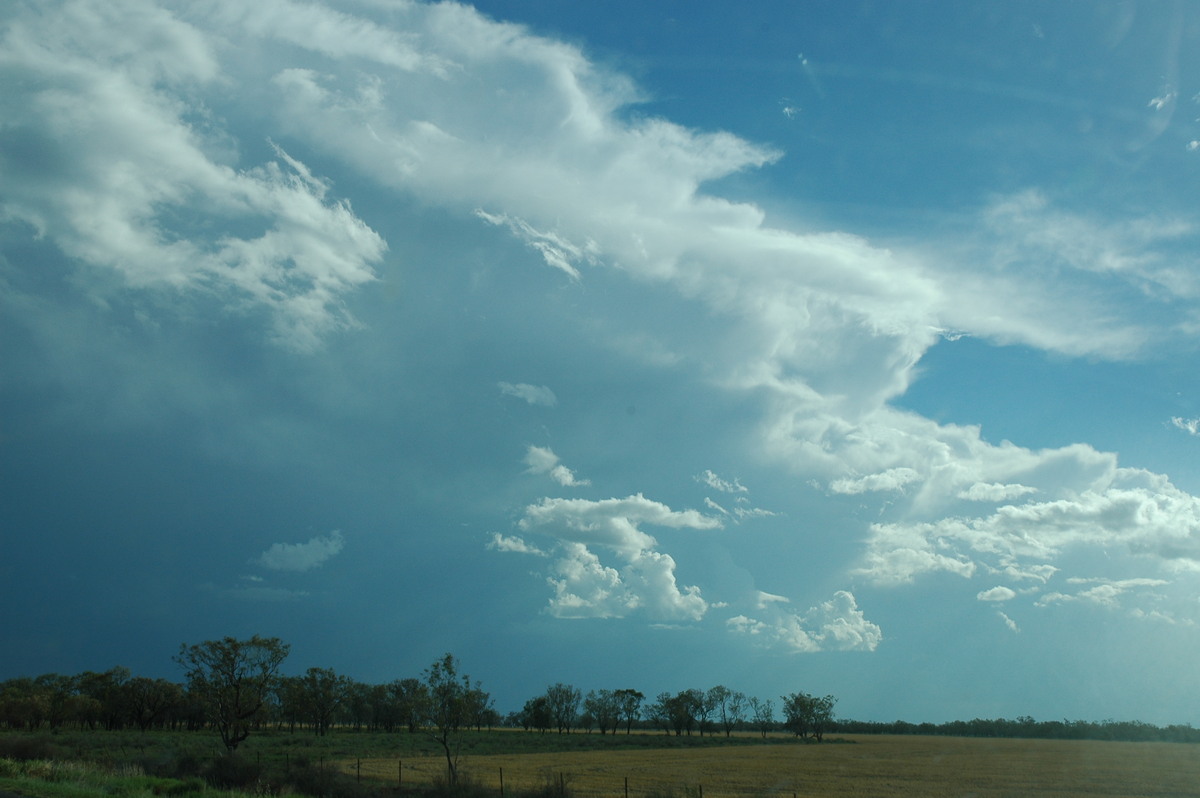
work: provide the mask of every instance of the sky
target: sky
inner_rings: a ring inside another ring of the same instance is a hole
[[[994,717],[1200,723],[1200,351],[1200,216],[1200,8],[1184,2],[754,2],[488,0],[475,5],[378,0],[12,0],[0,9],[0,679],[113,668],[182,680],[172,657],[183,643],[263,633],[292,645],[285,672],[323,666],[373,684],[416,675],[447,651],[509,712],[554,683],[656,693],[722,685],[765,699],[798,691],[835,695],[840,718],[915,722]]]

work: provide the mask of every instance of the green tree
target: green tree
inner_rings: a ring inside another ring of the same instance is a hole
[[[544,734],[554,724],[547,697],[544,694],[527,700],[520,715],[521,726],[527,731],[534,730]]]
[[[301,680],[307,717],[312,722],[315,734],[323,737],[330,728],[336,712],[346,701],[351,691],[352,683],[348,677],[336,674],[331,668],[313,668],[307,670]]]
[[[266,638],[256,635],[248,640],[238,640],[231,637],[191,645],[183,644],[175,660],[185,670],[190,695],[203,704],[208,719],[215,725],[228,752],[232,754],[247,737],[263,713],[276,682],[278,669],[288,654],[290,647],[278,638]]]
[[[388,686],[389,696],[394,701],[399,722],[403,724],[410,733],[415,733],[423,724],[425,719],[428,715],[428,708],[430,697],[427,686],[415,678],[405,678],[393,682]]]
[[[830,695],[819,697],[802,692],[798,692],[783,697],[784,726],[802,739],[812,738],[819,742],[823,739],[823,733],[833,721],[833,709],[837,699]]]
[[[760,732],[762,737],[765,739],[774,726],[775,722],[774,715],[774,702],[770,699],[761,700],[756,697],[751,697],[749,700],[751,710],[753,714],[753,722]]]
[[[459,751],[461,746],[461,732],[469,722],[471,685],[468,675],[459,676],[457,661],[449,652],[425,670],[425,685],[428,693],[427,720],[430,732],[443,749],[446,758],[448,783],[451,788],[457,786],[457,768]]]
[[[582,699],[582,694],[579,689],[562,683],[557,683],[547,689],[546,696],[553,721],[559,733],[569,733],[574,725],[577,717]]]
[[[620,707],[621,716],[626,725],[627,735],[631,733],[631,728],[634,721],[638,719],[642,703],[644,699],[644,694],[634,689],[627,688],[616,691]]]
[[[615,734],[621,718],[621,702],[615,690],[600,690],[598,691],[589,691],[584,700],[584,710],[593,719],[601,734],[606,734],[608,730],[612,730]]]

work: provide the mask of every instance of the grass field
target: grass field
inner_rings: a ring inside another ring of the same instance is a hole
[[[844,735],[808,746],[782,734],[764,742],[755,735],[740,737],[678,737],[655,733],[611,736],[539,734],[501,730],[465,733],[460,769],[472,798],[499,795],[502,774],[507,798],[669,798],[719,798],[828,796],[1026,798],[1200,796],[1200,744],[908,736]],[[227,790],[203,786],[212,763],[220,763],[219,742],[213,733],[96,732],[49,735],[0,734],[0,788],[47,798],[78,798],[82,796],[231,795]],[[426,794],[445,778],[445,760],[428,734],[376,734],[339,730],[325,737],[267,731],[251,736],[239,758],[288,793],[351,798],[393,798]]]
[[[892,736],[848,736],[818,745],[782,744],[729,747],[593,751],[470,756],[462,759],[461,772],[479,787],[499,789],[502,771],[506,791],[517,792],[561,783],[576,798],[626,795],[626,779],[630,798],[672,795],[684,798],[730,798],[734,796],[943,796],[1075,798],[1085,796],[1177,796],[1200,796],[1200,748],[1184,744]],[[362,779],[414,787],[432,783],[444,776],[444,760],[425,756],[398,764],[397,759],[361,761]],[[356,761],[343,765],[353,772],[360,765]]]

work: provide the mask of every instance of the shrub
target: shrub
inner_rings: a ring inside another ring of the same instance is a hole
[[[0,737],[0,757],[19,761],[46,760],[61,758],[63,752],[47,736],[41,735],[30,736],[22,735],[5,735]]]
[[[262,768],[257,764],[234,754],[229,754],[212,759],[202,770],[202,775],[210,786],[220,789],[250,789],[258,782],[262,774]]]

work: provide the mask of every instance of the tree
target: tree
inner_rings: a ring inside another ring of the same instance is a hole
[[[125,686],[128,696],[128,706],[131,718],[141,731],[146,731],[152,726],[160,724],[166,715],[179,708],[183,703],[183,692],[180,686],[165,679],[153,679],[139,676],[130,680]]]
[[[822,740],[824,731],[833,721],[833,708],[837,699],[830,695],[819,697],[802,692],[798,692],[782,697],[785,717],[785,727],[802,739],[806,739],[811,735],[818,743]]]
[[[585,712],[592,718],[603,736],[610,729],[615,733],[621,717],[621,705],[620,700],[616,692],[612,690],[601,690],[599,691],[589,691],[584,701]]]
[[[626,725],[627,735],[631,733],[632,723],[638,718],[644,697],[640,691],[628,688],[615,691],[619,702],[621,716]]]
[[[467,717],[466,721],[468,726],[474,727],[477,731],[481,731],[485,726],[491,728],[498,717],[494,707],[494,702],[489,693],[482,689],[481,683],[477,681],[474,686],[469,689],[465,697]]]
[[[388,687],[389,695],[394,702],[399,722],[403,724],[410,733],[415,733],[423,723],[428,714],[428,708],[430,697],[427,686],[415,678],[406,678],[392,682]]]
[[[557,683],[547,689],[546,696],[553,721],[560,734],[569,733],[575,722],[583,696],[579,689],[562,683]]]
[[[553,719],[548,699],[544,694],[530,699],[524,704],[520,717],[521,726],[527,731],[534,730],[544,734],[553,724]]]
[[[741,692],[733,691],[721,684],[709,690],[708,696],[727,738],[731,735],[732,730],[745,719],[745,712],[746,696]]]
[[[689,737],[703,708],[704,692],[697,689],[687,689],[673,696],[667,693],[660,694],[656,704],[652,709],[657,715],[658,720],[669,730],[673,730],[678,737],[686,733]]]
[[[772,699],[761,700],[755,697],[749,699],[754,722],[764,739],[766,738],[768,733],[774,726],[774,705]]]
[[[230,637],[191,645],[183,644],[175,660],[185,670],[190,694],[201,701],[211,722],[216,725],[223,743],[230,754],[246,739],[263,710],[277,678],[277,671],[291,648],[277,638],[264,638],[256,635],[247,641]]]
[[[458,755],[461,744],[461,731],[469,721],[469,695],[472,689],[468,675],[459,676],[457,661],[449,652],[425,670],[425,684],[429,698],[427,706],[427,721],[433,737],[442,747],[446,758],[448,783],[451,788],[457,785],[457,769]]]
[[[349,698],[353,682],[347,677],[336,674],[332,669],[314,667],[307,670],[301,680],[306,717],[312,722],[315,734],[324,737],[332,723],[335,713]]]

